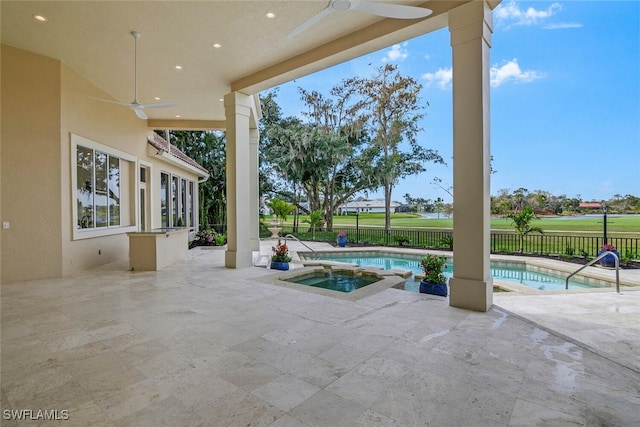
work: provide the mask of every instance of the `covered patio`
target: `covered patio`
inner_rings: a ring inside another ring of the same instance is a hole
[[[69,150],[69,134],[80,134],[100,150],[151,171],[150,206],[145,207],[139,193],[142,183],[130,181],[131,203],[127,208],[127,231],[166,226],[158,194],[163,180],[160,169],[144,152],[143,133],[156,129],[225,129],[227,142],[228,247],[224,261],[227,268],[246,268],[252,264],[252,252],[258,249],[258,124],[260,109],[256,94],[284,82],[448,26],[453,60],[453,123],[456,266],[450,305],[485,312],[492,306],[492,285],[489,270],[489,176],[490,168],[489,55],[492,31],[492,12],[499,0],[393,1],[391,3],[428,8],[432,14],[420,19],[385,18],[355,10],[337,11],[294,37],[286,35],[326,7],[326,3],[313,1],[171,2],[31,2],[7,1],[2,3],[3,82],[3,125],[2,188],[2,219],[11,226],[3,229],[2,283],[64,276],[126,256],[126,235],[116,229],[93,233],[100,239],[87,239],[88,233],[78,233],[73,218],[75,193],[69,194],[69,180],[73,180],[75,144]],[[145,108],[146,120],[139,120],[126,105],[139,97],[143,103],[176,102],[175,108]],[[52,222],[30,203],[24,203],[25,193],[36,199],[44,196],[55,215]],[[19,172],[28,169],[32,157],[56,160],[33,171],[28,181]],[[36,249],[34,256],[48,262],[32,265],[24,255]],[[30,247],[30,235],[40,235],[43,240],[37,248]],[[136,66],[134,75],[133,34],[137,34]],[[146,222],[137,218],[143,210],[149,217]],[[351,4],[341,1],[340,9]]]
[[[262,268],[230,269],[224,267],[224,251],[197,248],[190,251],[189,258],[159,272],[127,272],[125,263],[115,263],[65,278],[3,285],[2,299],[2,411],[29,409],[68,410],[69,425],[116,426],[408,426],[427,425],[444,426],[637,425],[640,381],[639,339],[637,333],[640,302],[639,291],[513,297],[496,295],[494,307],[484,313],[449,307],[445,299],[390,289],[354,302],[264,283],[266,277],[278,273]],[[31,424],[3,419],[2,426]]]

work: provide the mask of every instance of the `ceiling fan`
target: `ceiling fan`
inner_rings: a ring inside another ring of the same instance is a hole
[[[288,33],[285,38],[289,39],[297,35],[334,12],[340,12],[348,10],[358,10],[379,16],[398,19],[416,19],[426,17],[433,12],[428,9],[414,6],[375,2],[367,0],[330,0],[325,8],[308,20]]]
[[[127,106],[132,109],[138,118],[145,120],[148,118],[144,110],[146,108],[167,108],[175,106],[179,104],[173,102],[163,103],[158,103],[142,104],[138,101],[137,94],[137,41],[141,35],[138,31],[132,31],[131,34],[134,39],[134,100],[130,103],[124,103],[103,99],[93,98],[100,101],[113,103],[115,104]]]

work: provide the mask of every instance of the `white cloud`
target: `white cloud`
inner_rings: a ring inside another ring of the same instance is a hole
[[[494,16],[497,21],[505,24],[508,28],[512,26],[535,25],[552,16],[559,11],[562,10],[562,6],[558,3],[553,3],[545,10],[537,10],[532,7],[522,10],[515,0],[511,0],[498,6],[494,12]]]
[[[544,74],[533,70],[522,71],[516,59],[512,59],[511,61],[504,62],[500,65],[495,65],[490,68],[490,80],[491,86],[496,87],[508,82],[527,83],[544,77]]]
[[[582,28],[583,24],[579,23],[575,23],[567,22],[565,23],[554,23],[548,24],[543,26],[544,29],[549,29],[553,30],[556,29],[577,28]]]
[[[421,76],[426,82],[427,86],[434,87],[438,87],[441,89],[446,89],[451,86],[452,76],[452,68],[442,68],[433,73],[426,73]]]
[[[382,62],[401,61],[408,57],[407,42],[393,45],[389,51],[387,52],[386,56],[382,58]]]
[[[532,70],[523,71],[519,65],[517,59],[513,59],[510,61],[505,61],[498,65],[493,65],[490,69],[490,83],[492,87],[497,87],[506,83],[528,83],[545,77],[544,73]],[[450,88],[452,83],[452,68],[442,68],[432,73],[426,73],[421,76],[426,82],[426,87],[437,87],[444,90]]]

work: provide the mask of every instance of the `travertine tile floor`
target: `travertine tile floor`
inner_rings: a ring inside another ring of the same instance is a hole
[[[1,289],[1,387],[2,425],[127,426],[506,426],[640,426],[640,374],[637,366],[640,292],[625,292],[626,303],[602,293],[557,303],[551,296],[496,298],[496,306],[485,314],[448,307],[447,300],[390,289],[356,302],[351,302],[258,282],[254,279],[274,272],[261,268],[230,270],[223,268],[224,251],[190,250],[190,259],[157,272],[128,272],[123,262],[67,278],[3,285]],[[6,410],[46,410],[68,411],[68,421],[7,421]],[[604,340],[588,331],[605,327]],[[608,297],[607,308],[597,305],[602,296]],[[606,313],[607,321],[598,322],[597,311]],[[581,346],[579,337],[585,337],[589,342]],[[574,318],[565,308],[573,306]],[[579,330],[573,335],[572,324]]]

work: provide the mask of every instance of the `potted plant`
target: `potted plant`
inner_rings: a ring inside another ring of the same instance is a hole
[[[338,233],[337,242],[340,248],[341,247],[345,247],[347,243],[347,234],[343,231],[341,231]]]
[[[606,267],[615,267],[615,259],[613,254],[608,254],[599,260],[600,265]],[[620,259],[619,253],[614,245],[605,243],[602,248],[597,255],[601,255],[606,252],[612,252]]]
[[[289,270],[289,262],[291,261],[291,257],[289,256],[288,249],[286,243],[282,243],[279,239],[277,245],[272,247],[273,254],[271,260],[270,268],[285,271]]]
[[[447,291],[447,277],[443,274],[443,270],[447,268],[445,256],[437,256],[429,254],[421,260],[421,266],[424,272],[424,277],[420,284],[420,293],[425,293],[447,297],[448,292]]]

